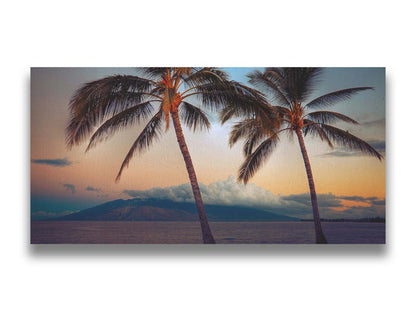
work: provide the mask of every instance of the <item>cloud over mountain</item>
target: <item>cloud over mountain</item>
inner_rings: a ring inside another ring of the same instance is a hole
[[[274,195],[273,193],[255,185],[256,184],[249,184],[245,185],[237,183],[235,178],[231,176],[227,180],[214,182],[208,185],[199,184],[203,199],[206,204],[236,205],[251,206],[275,206],[279,201],[279,196]],[[189,183],[180,185],[163,188],[158,187],[147,190],[124,190],[123,193],[131,197],[146,199],[151,198],[165,199],[180,202],[194,202],[192,190]]]
[[[306,218],[311,218],[312,214],[310,197],[309,193],[286,195],[288,196],[276,195],[254,184],[243,184],[237,183],[235,178],[230,176],[226,181],[219,181],[206,185],[200,183],[200,189],[205,204],[230,205],[235,205],[259,208],[281,214],[295,217]],[[384,200],[375,197],[367,198],[357,196],[351,197],[339,196],[329,193],[327,194],[318,194],[318,198],[321,215],[324,218],[343,218],[347,217],[354,218],[384,216],[384,205],[380,205]],[[158,187],[147,190],[124,190],[123,193],[133,198],[171,200],[177,202],[182,202],[193,203],[194,201],[192,190],[189,183],[180,185],[163,188]],[[348,207],[342,202],[349,199],[350,203]]]

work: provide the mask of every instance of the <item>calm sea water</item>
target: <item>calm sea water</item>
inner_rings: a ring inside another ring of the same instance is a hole
[[[94,244],[98,243],[107,244],[197,244],[202,242],[199,223],[195,222],[144,222],[108,221],[104,222],[96,221],[33,221],[31,225],[31,243],[38,244]],[[314,244],[314,226],[312,222],[210,222],[212,231],[217,243],[224,244]],[[323,223],[323,229],[329,243],[338,244],[385,244],[385,223],[373,223],[335,222],[333,223]]]

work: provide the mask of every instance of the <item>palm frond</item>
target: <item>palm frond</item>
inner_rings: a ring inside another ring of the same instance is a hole
[[[159,110],[152,118],[147,124],[142,131],[131,147],[123,162],[115,181],[119,181],[123,170],[127,167],[130,161],[134,156],[136,152],[141,152],[150,147],[153,141],[158,139],[161,132],[162,115],[163,111],[162,104]]]
[[[236,89],[238,90],[233,94],[225,101],[224,106],[220,112],[220,119],[222,124],[223,124],[232,118],[251,118],[255,117],[261,120],[266,124],[266,122],[270,123],[273,118],[273,121],[275,117],[274,111],[272,107],[267,101],[263,94],[256,90],[242,85],[237,83]]]
[[[87,112],[92,112],[99,113],[103,115],[110,113],[114,111],[119,111],[131,105],[141,101],[144,93],[150,90],[155,85],[152,81],[140,77],[128,75],[115,75],[94,81],[86,83],[74,93],[69,105],[71,112],[76,115]]]
[[[264,140],[267,136],[261,129],[253,129],[247,136],[243,146],[243,154],[246,158],[247,157],[252,154],[254,147],[258,146],[260,142]]]
[[[347,100],[351,98],[351,96],[359,92],[366,90],[371,90],[374,88],[370,87],[355,87],[357,88],[352,88],[340,90],[326,94],[315,99],[306,104],[305,107],[310,109],[322,107],[327,107],[335,104],[341,101]]]
[[[205,130],[203,129],[209,130],[211,126],[211,125],[207,117],[203,111],[197,107],[188,103],[189,102],[182,102],[180,106],[179,107],[180,112],[180,116],[186,126],[191,129],[195,132],[198,128],[201,130]]]
[[[322,72],[322,68],[310,67],[291,67],[289,68],[281,68],[280,71],[285,81],[283,90],[287,96],[290,101],[294,103],[299,103],[305,101],[314,90],[316,86],[319,81],[319,77]]]
[[[126,75],[117,75],[86,83],[76,91],[69,104],[71,115],[71,119],[66,131],[66,141],[69,148],[81,142],[93,129],[98,124],[108,117],[116,114],[138,103],[143,102],[145,95],[153,86],[153,82],[149,80],[138,77]]]
[[[266,94],[270,94],[270,101],[289,107],[290,107],[290,102],[282,89],[282,85],[284,82],[274,76],[277,76],[276,72],[271,70],[267,72],[267,70],[263,73],[258,70],[256,70],[247,75],[249,82],[262,92]]]
[[[281,118],[284,118],[289,116],[291,112],[287,107],[281,106],[279,106],[275,105],[277,106],[272,106],[272,108],[276,115],[277,116]]]
[[[309,113],[306,117],[318,123],[323,123],[328,124],[338,120],[354,124],[358,124],[358,122],[351,118],[343,114],[331,111],[314,111],[316,112]]]
[[[87,138],[87,137],[94,129],[95,123],[92,123],[88,117],[89,116],[82,116],[72,115],[72,116],[65,130],[66,134],[65,140],[67,148],[70,149],[75,145],[79,144],[82,141]]]
[[[305,137],[309,134],[316,137],[320,138],[321,140],[326,142],[332,148],[333,148],[333,144],[328,136],[325,131],[323,131],[320,125],[310,120],[305,119],[304,122],[304,126],[302,129],[302,131],[305,136]]]
[[[322,72],[322,68],[306,67],[283,68],[267,67],[263,73],[257,70],[249,74],[248,77],[250,78],[249,82],[256,86],[260,90],[271,95],[270,100],[284,106],[289,107],[294,103],[299,103],[305,101],[312,92],[319,81],[318,78]]]
[[[243,147],[243,151],[245,158],[252,153],[254,147],[255,147],[263,140],[268,137],[275,136],[279,131],[277,126],[273,123],[265,123],[259,118],[248,118],[234,124],[230,133],[229,139],[229,143],[230,147],[234,146],[239,140],[245,139]]]
[[[219,118],[221,122],[221,124],[223,124],[237,115],[238,109],[237,107],[231,106],[225,106],[219,113]]]
[[[384,157],[378,152],[370,145],[364,141],[355,136],[348,132],[332,126],[325,124],[320,124],[320,127],[331,140],[341,146],[351,150],[356,150],[360,151],[365,154],[378,158],[380,160]]]
[[[149,79],[155,79],[160,80],[161,77],[170,70],[174,69],[171,67],[143,67],[141,68],[137,68],[137,70],[141,76],[146,77]]]
[[[286,81],[285,74],[283,68],[275,67],[266,67],[264,73],[267,73],[267,77],[273,82],[277,84],[282,87],[283,87],[286,85]]]
[[[224,71],[211,67],[205,67],[194,71],[188,76],[184,78],[184,82],[190,87],[195,87],[199,85],[218,84],[229,80],[229,75]]]
[[[244,182],[244,184],[247,184],[248,180],[252,177],[265,162],[273,151],[277,145],[277,136],[272,136],[267,139],[261,143],[253,153],[246,157],[245,161],[243,163],[240,168],[238,180]]]
[[[194,67],[174,67],[173,70],[173,78],[177,79],[177,78],[181,79],[188,76],[192,74],[193,72],[198,71],[198,69]]]
[[[254,119],[258,123],[257,128],[260,129],[266,133],[270,132],[274,129],[279,128],[282,122],[281,119],[281,115],[277,113],[270,105],[266,104],[259,104],[259,107],[257,108],[257,112],[248,111],[237,106],[227,106],[219,112],[219,117],[222,123],[223,124],[232,118],[243,118],[247,120],[252,120],[254,126]],[[241,124],[240,123],[240,127],[246,127],[249,125]],[[239,123],[235,123],[234,127],[238,127]],[[251,131],[251,128],[247,128],[246,131]]]
[[[254,112],[258,106],[258,102],[265,102],[264,96],[259,92],[235,81],[223,81],[216,83],[210,83],[196,86],[195,89],[194,95],[199,98],[204,106],[214,111],[222,108],[228,105],[234,105],[238,106],[240,110]]]
[[[113,135],[116,131],[139,122],[143,119],[148,118],[153,111],[153,107],[151,102],[144,102],[123,111],[112,117],[102,124],[91,137],[89,144],[86,150],[86,152],[88,151],[97,144]]]
[[[250,118],[241,121],[234,124],[230,133],[229,140],[229,144],[231,148],[234,144],[235,144],[240,140],[248,136],[249,136],[250,133],[260,129],[260,123],[258,119],[254,118]]]

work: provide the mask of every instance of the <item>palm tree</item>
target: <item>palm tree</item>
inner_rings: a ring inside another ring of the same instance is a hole
[[[229,80],[228,76],[224,71],[214,68],[191,68],[171,67],[161,68],[138,68],[139,76],[129,75],[115,75],[84,84],[74,95],[70,102],[71,119],[66,129],[66,141],[69,148],[79,144],[92,134],[88,143],[87,151],[119,130],[126,127],[141,123],[147,118],[151,117],[131,147],[121,166],[116,178],[117,182],[135,154],[145,151],[163,132],[162,124],[165,123],[165,129],[168,130],[171,117],[177,139],[188,173],[199,217],[204,243],[215,243],[208,221],[204,207],[195,171],[182,129],[182,122],[194,131],[199,130],[210,129],[210,123],[205,113],[198,107],[189,102],[197,99],[205,108],[216,110],[226,105],[239,105],[241,113],[248,111],[253,111],[250,105],[261,99],[261,95],[257,92],[236,82]],[[158,107],[154,113],[154,106]]]
[[[246,184],[268,158],[277,145],[280,134],[286,132],[297,137],[304,162],[309,185],[315,227],[316,243],[327,243],[321,226],[316,191],[310,163],[303,136],[312,135],[326,142],[332,148],[334,143],[351,150],[356,150],[379,159],[384,158],[374,148],[364,141],[346,131],[331,125],[332,122],[341,121],[354,124],[359,124],[354,119],[339,113],[325,110],[321,111],[314,111],[314,109],[331,106],[341,101],[350,99],[352,95],[362,91],[372,89],[368,87],[359,87],[340,90],[323,95],[310,101],[307,100],[317,84],[322,68],[267,68],[262,72],[257,70],[248,75],[250,83],[263,92],[268,95],[268,99],[273,112],[265,122],[261,116],[253,114],[244,120],[234,124],[230,135],[229,142],[231,147],[241,139],[245,140],[243,150],[245,159],[239,170],[239,180]],[[228,105],[221,113],[221,118],[223,123],[233,117],[237,108]]]

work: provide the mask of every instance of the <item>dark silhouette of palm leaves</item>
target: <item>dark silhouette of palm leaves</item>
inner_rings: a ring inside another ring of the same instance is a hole
[[[259,114],[258,102],[265,102],[260,93],[237,82],[229,80],[229,76],[225,71],[211,67],[199,68],[183,67],[149,67],[151,68],[137,68],[138,76],[126,75],[115,75],[87,83],[76,91],[70,102],[71,119],[66,129],[66,143],[69,148],[80,143],[91,135],[88,146],[87,151],[114,134],[121,129],[141,123],[147,118],[152,117],[133,144],[122,164],[118,176],[117,181],[135,153],[145,150],[162,132],[162,124],[165,123],[165,129],[169,128],[170,113],[172,109],[179,110],[181,119],[186,126],[192,130],[206,130],[210,128],[210,123],[206,114],[198,105],[210,110],[215,111],[224,107],[236,107],[240,103],[235,114]],[[155,106],[159,106],[157,111],[154,115]],[[172,84],[166,84],[168,79]]]
[[[161,128],[163,110],[161,105],[159,110],[151,119],[146,125],[131,147],[124,160],[115,181],[117,181],[120,179],[124,168],[127,167],[131,159],[132,159],[136,152],[140,152],[150,147],[153,141],[157,140],[162,131],[162,126]]]
[[[181,106],[180,107],[180,115],[184,123],[188,128],[193,130],[194,132],[198,129],[201,130],[205,130],[203,129],[209,130],[211,126],[211,125],[205,113],[199,108],[187,102],[183,101]]]
[[[108,77],[95,81],[87,83],[76,91],[70,102],[71,118],[70,122],[66,129],[66,140],[68,148],[80,144],[93,130],[95,126],[107,118],[112,117],[132,106],[142,102],[152,86],[152,81],[142,78],[134,76],[123,75],[117,75]]]
[[[284,132],[291,134],[300,129],[304,135],[311,135],[317,137],[328,144],[331,148],[336,144],[347,149],[356,150],[368,155],[373,156],[381,160],[383,156],[367,143],[348,132],[331,125],[338,121],[355,124],[359,123],[348,116],[332,111],[311,111],[313,108],[328,107],[342,101],[350,99],[352,95],[365,90],[371,90],[371,87],[359,87],[340,90],[326,94],[308,102],[307,100],[318,83],[322,69],[318,68],[266,68],[264,72],[256,70],[248,75],[250,83],[260,91],[267,95],[273,113],[269,112],[268,123],[261,122],[261,116],[247,115],[245,120],[235,123],[230,134],[229,142],[232,147],[238,140],[244,140],[243,152],[246,158],[240,169],[239,180],[246,183],[268,158],[276,145],[271,142],[276,141],[279,134]],[[244,117],[244,112],[237,114],[238,108],[227,107],[220,113],[223,123],[233,117]],[[265,106],[263,101],[260,106]],[[258,148],[253,152],[254,147]]]
[[[270,155],[274,150],[277,145],[278,137],[276,136],[271,136],[266,139],[258,145],[254,152],[249,153],[245,151],[246,157],[243,163],[240,168],[239,173],[238,180],[242,181],[246,184],[250,178],[254,176],[254,175],[264,162]]]
[[[350,100],[351,96],[359,92],[366,90],[371,90],[374,88],[368,87],[359,87],[355,88],[345,89],[329,93],[325,95],[319,97],[311,101],[307,104],[305,106],[310,109],[318,108],[331,106],[341,101]]]
[[[343,121],[345,122],[354,124],[358,124],[358,122],[347,116],[336,112],[328,111],[315,111],[317,112],[312,112],[304,116],[315,122],[324,124],[328,124],[340,120],[338,121]]]
[[[93,147],[98,143],[112,135],[116,132],[121,129],[132,125],[139,122],[143,119],[148,118],[153,111],[153,107],[150,101],[138,104],[131,107],[115,115],[104,122],[96,131],[92,136],[86,151],[90,150]]]
[[[353,150],[357,150],[363,153],[377,158],[380,160],[384,157],[380,153],[375,150],[372,146],[348,132],[330,125],[326,124],[320,124],[321,127],[331,141],[339,145],[347,148]]]

